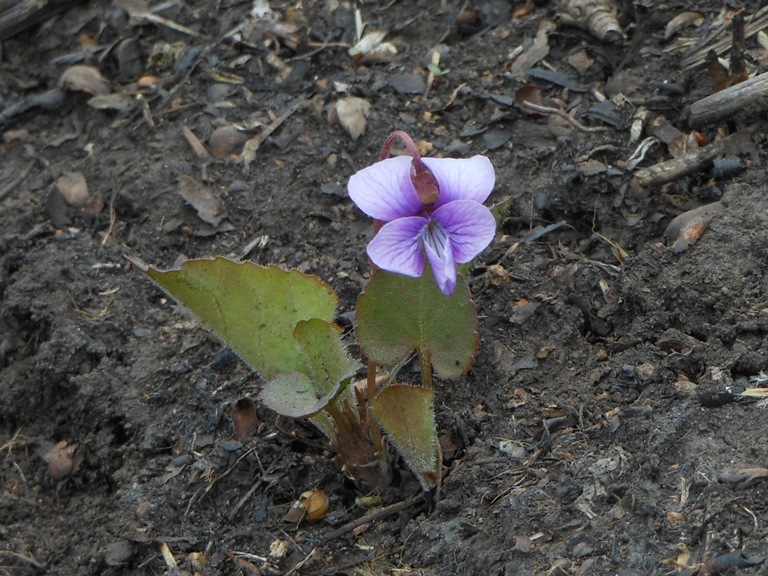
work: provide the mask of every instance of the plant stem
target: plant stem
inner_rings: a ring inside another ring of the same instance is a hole
[[[419,351],[418,353],[421,372],[422,385],[426,388],[432,389],[433,385],[432,383],[431,360],[431,354],[427,351]]]
[[[373,360],[368,360],[367,367],[367,392],[368,396],[375,392],[376,386],[376,364]]]
[[[333,420],[337,427],[337,436],[340,436],[344,434],[352,434],[352,428],[351,424],[342,411],[338,404],[339,400],[338,397],[327,404],[325,409]]]
[[[401,130],[396,130],[389,135],[385,141],[380,153],[380,161],[389,158],[392,146],[396,140],[400,140],[406,147],[413,158],[414,162],[421,163],[421,159],[420,152],[410,136],[405,132]]]

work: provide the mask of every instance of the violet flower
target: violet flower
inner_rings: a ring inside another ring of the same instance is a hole
[[[490,210],[482,204],[489,196],[495,184],[495,172],[488,158],[479,155],[468,159],[448,159],[420,158],[415,155],[388,158],[361,170],[351,177],[348,186],[349,196],[363,212],[376,220],[385,222],[368,246],[367,251],[372,262],[381,269],[413,277],[421,276],[425,268],[425,252],[439,288],[446,295],[453,294],[456,284],[456,265],[469,262],[491,242],[495,234],[496,222]]]

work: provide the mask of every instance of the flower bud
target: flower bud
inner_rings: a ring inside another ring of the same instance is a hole
[[[426,206],[432,206],[439,200],[439,185],[434,175],[424,163],[418,158],[414,158],[412,162],[410,174],[411,181],[421,202]]]

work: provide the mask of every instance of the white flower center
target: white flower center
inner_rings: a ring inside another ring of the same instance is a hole
[[[423,233],[424,242],[430,246],[440,257],[445,253],[446,247],[448,240],[448,236],[440,224],[434,220],[430,220],[429,224],[425,228]]]

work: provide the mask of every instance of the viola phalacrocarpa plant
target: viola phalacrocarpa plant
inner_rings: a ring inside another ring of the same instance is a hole
[[[182,305],[257,372],[263,381],[260,401],[282,416],[311,421],[327,438],[347,474],[366,489],[384,489],[391,483],[392,469],[387,441],[394,447],[425,489],[430,491],[439,481],[442,463],[435,425],[433,375],[443,379],[456,379],[471,368],[478,347],[477,314],[467,285],[457,266],[474,260],[494,238],[497,220],[484,204],[495,185],[495,172],[488,158],[480,155],[468,159],[422,158],[409,135],[397,130],[384,142],[380,161],[354,174],[348,183],[349,196],[360,209],[374,220],[374,236],[366,249],[374,270],[357,303],[355,335],[366,360],[367,375],[358,377],[364,366],[348,355],[340,327],[333,320],[339,299],[332,289],[317,277],[297,271],[222,258],[188,260],[177,269],[162,271],[135,261],[145,274]],[[421,385],[398,382],[398,372],[415,351],[419,359]],[[389,157],[394,143],[400,140],[409,155]]]

